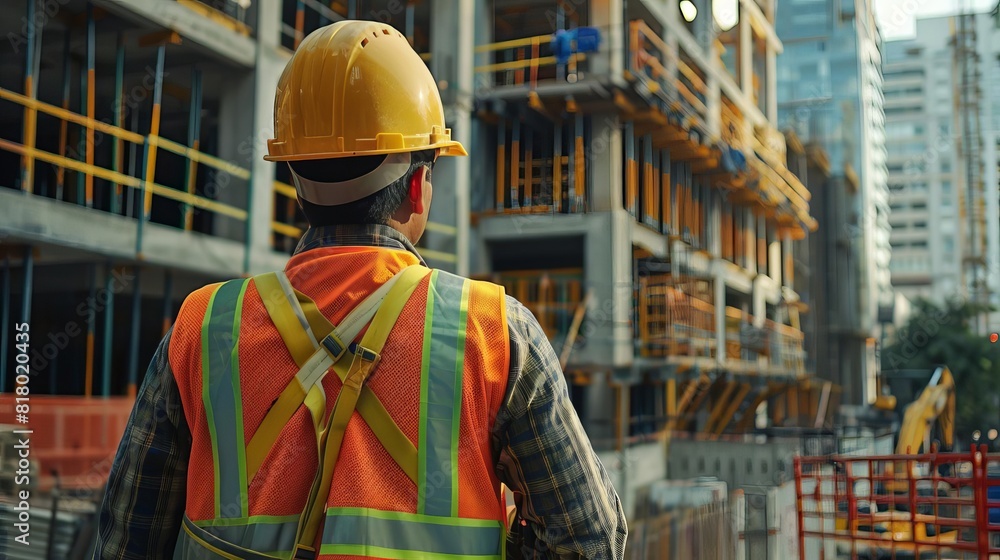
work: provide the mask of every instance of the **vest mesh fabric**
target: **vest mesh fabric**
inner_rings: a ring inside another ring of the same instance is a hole
[[[509,353],[502,288],[483,282],[471,283],[459,434],[459,516],[478,519],[504,519],[490,445],[490,430],[506,389]],[[312,298],[326,318],[337,325],[357,303],[402,268],[417,261],[406,251],[353,247],[340,247],[310,250],[292,258],[285,272],[294,287]],[[213,491],[213,455],[201,394],[201,324],[214,286],[193,292],[183,304],[170,345],[170,362],[179,387],[193,438],[186,514],[195,521],[215,518]],[[328,502],[329,507],[358,507],[416,513],[417,489],[375,437],[356,411],[347,427]],[[249,442],[271,405],[298,369],[268,316],[259,293],[251,281],[245,295],[239,339],[239,358],[244,420],[244,443]],[[366,383],[413,445],[419,445],[420,375],[428,278],[419,284],[390,334],[380,362]],[[285,427],[249,489],[249,515],[293,516],[302,510],[318,463],[315,438],[308,411],[303,406]],[[323,381],[329,411],[341,388],[339,378],[331,372]],[[352,557],[324,555],[323,559]]]

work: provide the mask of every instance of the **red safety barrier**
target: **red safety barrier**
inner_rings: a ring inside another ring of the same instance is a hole
[[[131,397],[85,397],[30,395],[28,425],[17,424],[15,413],[15,394],[0,394],[0,424],[15,424],[20,429],[30,429],[30,457],[39,463],[39,488],[46,490],[54,486],[57,476],[61,487],[66,488],[99,490],[105,484],[116,451],[134,402]]]
[[[932,453],[909,455],[796,457],[794,462],[798,523],[799,558],[808,560],[845,558],[894,559],[1000,559],[1000,455],[988,455],[986,445],[963,453]]]

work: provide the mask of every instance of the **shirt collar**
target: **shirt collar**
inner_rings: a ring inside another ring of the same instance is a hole
[[[375,224],[348,224],[344,225],[311,227],[304,233],[293,254],[297,255],[308,250],[329,247],[354,246],[368,246],[408,251],[418,258],[421,265],[427,266],[425,261],[419,254],[414,246],[401,232],[387,225]]]

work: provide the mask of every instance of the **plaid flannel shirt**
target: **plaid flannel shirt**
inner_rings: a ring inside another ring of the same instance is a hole
[[[511,353],[508,388],[493,430],[493,448],[498,478],[514,491],[519,501],[518,516],[508,542],[508,558],[623,559],[627,531],[625,517],[618,497],[573,408],[557,356],[536,319],[522,304],[507,296],[507,311]],[[166,334],[150,364],[113,464],[100,514],[96,559],[171,559],[183,515],[191,437],[185,421],[178,389],[167,358],[170,334]],[[340,226],[309,229],[300,242],[295,253],[331,246],[376,246],[418,252],[402,234],[386,226]]]

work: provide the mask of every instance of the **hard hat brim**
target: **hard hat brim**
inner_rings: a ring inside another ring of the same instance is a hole
[[[323,159],[335,159],[340,158],[385,155],[396,153],[401,153],[399,149],[372,150],[341,152],[331,152],[288,154],[271,154],[263,156],[265,160],[274,162],[305,161]],[[468,156],[467,152],[460,142],[451,140],[421,146],[406,150],[410,152],[429,150],[438,150],[438,156]],[[274,151],[281,151],[273,149],[278,146],[268,146]]]

